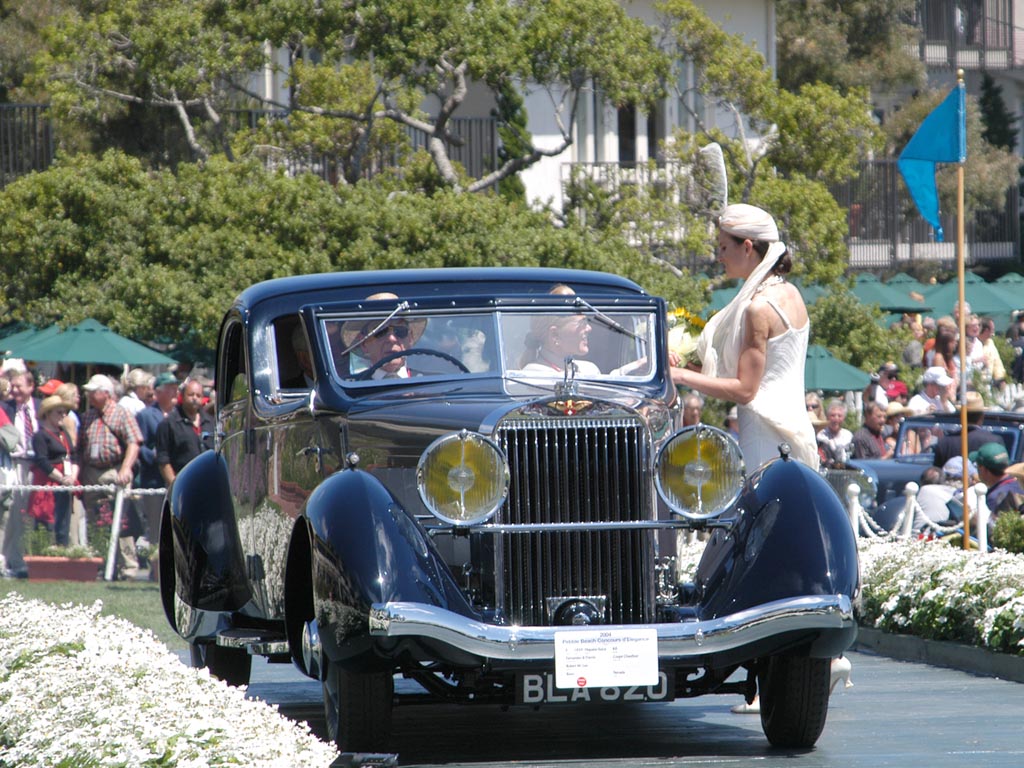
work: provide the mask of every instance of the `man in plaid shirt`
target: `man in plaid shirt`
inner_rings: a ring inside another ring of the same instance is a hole
[[[129,488],[132,480],[134,468],[142,442],[142,436],[135,418],[125,409],[117,404],[113,381],[105,375],[95,374],[83,388],[87,394],[90,406],[81,423],[77,448],[81,470],[81,482],[85,485],[104,485],[115,484]],[[118,574],[124,578],[132,578],[139,568],[132,536],[121,536],[119,546],[124,563]],[[93,521],[97,520],[99,507],[105,502],[110,503],[110,496],[103,492],[89,492],[84,494],[83,500],[87,513]]]

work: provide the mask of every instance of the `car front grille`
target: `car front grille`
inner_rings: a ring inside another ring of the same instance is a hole
[[[651,449],[641,420],[629,417],[607,419],[569,418],[510,420],[498,426],[497,437],[507,455],[510,469],[509,499],[498,514],[498,522],[512,524],[609,522],[650,520],[653,507],[649,465]],[[531,626],[552,624],[551,598],[596,597],[603,610],[602,624],[642,623],[652,620],[654,602],[653,533],[647,529],[622,531],[554,531],[500,534],[496,562],[499,609],[510,623]]]

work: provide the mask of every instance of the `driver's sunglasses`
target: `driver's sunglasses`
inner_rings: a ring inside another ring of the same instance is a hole
[[[404,339],[408,336],[409,330],[407,326],[403,325],[389,325],[383,327],[373,334],[372,338],[379,340],[384,338],[392,332],[398,340]]]

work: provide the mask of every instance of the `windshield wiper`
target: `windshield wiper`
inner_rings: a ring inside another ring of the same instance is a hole
[[[580,296],[576,296],[573,302],[575,306],[585,308],[598,320],[604,325],[609,328],[630,337],[646,346],[648,340],[640,335],[629,330],[612,318],[596,308]]]
[[[394,310],[372,329],[367,333],[359,335],[354,342],[341,352],[342,357],[349,353],[384,327],[398,314],[409,309],[410,305],[408,301],[402,301],[396,306]]]

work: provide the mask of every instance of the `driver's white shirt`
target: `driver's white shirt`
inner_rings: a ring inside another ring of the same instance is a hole
[[[377,380],[392,378],[410,378],[410,373],[406,365],[404,363],[401,368],[394,372],[385,371],[383,367],[376,370],[372,375],[372,379]]]

